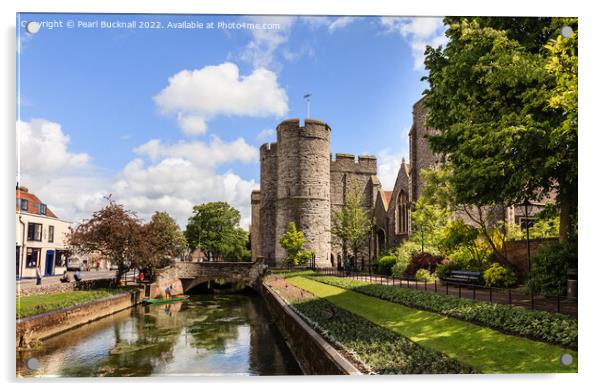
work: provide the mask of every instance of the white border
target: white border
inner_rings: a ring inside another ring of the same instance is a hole
[[[567,1],[552,1],[531,2],[523,0],[507,0],[495,2],[456,0],[419,1],[398,3],[384,0],[307,0],[299,1],[253,0],[225,0],[199,3],[188,0],[148,0],[144,1],[126,0],[83,1],[78,3],[67,0],[11,0],[0,2],[2,26],[2,62],[3,92],[0,105],[4,119],[0,154],[3,158],[2,180],[3,186],[1,211],[3,224],[0,233],[4,258],[4,273],[5,316],[1,326],[6,340],[5,351],[0,364],[8,387],[16,386],[14,380],[14,283],[12,277],[12,244],[15,235],[12,217],[16,165],[14,129],[16,108],[15,97],[15,12],[92,12],[185,13],[347,15],[463,15],[578,16],[580,27],[580,179],[580,248],[581,268],[579,289],[580,301],[580,330],[579,375],[424,376],[347,378],[274,378],[248,379],[214,378],[192,379],[188,378],[87,380],[42,383],[34,381],[20,382],[19,389],[59,388],[84,387],[89,390],[101,390],[108,386],[130,389],[137,386],[152,390],[179,387],[230,387],[239,389],[294,390],[315,387],[320,383],[328,387],[338,386],[350,390],[364,389],[369,387],[390,388],[443,389],[511,390],[520,388],[571,389],[594,388],[600,354],[599,328],[602,324],[600,313],[602,293],[600,240],[595,226],[601,221],[599,158],[601,144],[598,96],[602,90],[599,73],[601,68],[599,34],[600,19],[591,2]]]

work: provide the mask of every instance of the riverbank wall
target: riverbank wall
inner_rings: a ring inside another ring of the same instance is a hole
[[[90,290],[106,288],[112,288],[118,286],[114,278],[103,278],[101,279],[93,279],[89,280],[73,281],[66,283],[57,282],[55,283],[48,283],[40,285],[30,284],[22,285],[17,281],[16,288],[16,296],[21,297],[68,292],[80,290]]]
[[[143,290],[136,289],[131,291],[90,302],[83,303],[73,306],[23,318],[16,321],[16,347],[26,347],[33,341],[44,339],[126,309],[136,305],[142,301],[144,294]]]
[[[312,328],[270,287],[263,282],[258,288],[279,330],[286,340],[287,344],[306,375],[363,375],[352,363],[343,356]]]

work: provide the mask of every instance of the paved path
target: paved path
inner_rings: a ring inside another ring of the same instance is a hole
[[[551,312],[559,312],[570,316],[577,317],[578,313],[578,304],[576,300],[568,300],[563,298],[559,300],[555,298],[546,298],[542,296],[536,296],[532,299],[530,295],[526,294],[522,288],[508,289],[499,289],[495,288],[491,289],[483,288],[461,287],[450,284],[446,286],[439,283],[428,283],[405,280],[394,279],[386,276],[377,276],[359,275],[353,274],[350,278],[357,280],[386,285],[400,286],[406,288],[429,291],[435,293],[482,301],[487,301],[502,304],[511,304],[537,310],[541,310]],[[345,277],[342,271],[336,276],[341,277]],[[330,274],[327,272],[321,272],[320,274]]]
[[[81,272],[82,280],[90,280],[111,278],[115,277],[116,272],[114,270],[110,271],[87,271]],[[62,276],[53,276],[49,277],[42,277],[42,285],[57,283],[59,283]],[[34,285],[36,281],[34,277],[34,279],[25,279],[17,281],[17,285],[24,286]],[[73,280],[73,272],[69,272],[72,282]]]

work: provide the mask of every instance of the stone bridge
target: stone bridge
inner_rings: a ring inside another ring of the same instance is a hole
[[[156,280],[160,295],[164,292],[166,287],[172,284],[175,288],[175,294],[179,294],[184,293],[199,285],[212,281],[218,281],[221,283],[243,283],[248,286],[255,288],[266,269],[263,262],[258,261],[256,262],[177,262],[171,267],[163,270],[158,273]]]

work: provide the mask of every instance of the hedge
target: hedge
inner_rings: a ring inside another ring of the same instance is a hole
[[[377,284],[342,278],[329,276],[306,275],[305,277],[316,281],[351,290],[381,299],[415,308],[422,309],[443,315],[471,322],[498,330],[510,334],[517,335],[545,342],[564,346],[576,350],[578,345],[578,324],[576,320],[564,315],[540,311],[529,310],[525,308],[493,303],[476,301],[450,296],[446,296],[429,292]]]

